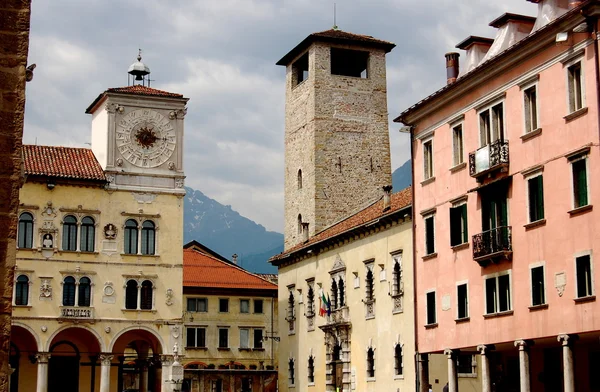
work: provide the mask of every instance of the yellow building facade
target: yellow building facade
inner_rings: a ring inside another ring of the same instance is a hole
[[[182,309],[183,181],[183,120],[187,99],[182,96],[140,85],[110,89],[99,95],[87,111],[92,115],[92,149],[40,146],[23,146],[25,182],[20,192],[17,261],[15,280],[11,348],[11,391],[63,392],[88,391],[169,391],[177,389],[182,380],[172,378],[183,341]]]
[[[279,373],[279,391],[351,391],[414,390],[416,386],[414,357],[415,353],[414,327],[411,198],[409,188],[395,194],[385,196],[370,206],[273,258],[271,262],[279,267],[279,296],[281,343]]]

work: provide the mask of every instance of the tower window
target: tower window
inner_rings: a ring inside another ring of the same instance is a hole
[[[309,75],[309,55],[310,54],[306,53],[298,59],[292,66],[292,87],[294,87],[308,79]]]
[[[331,48],[331,74],[336,75],[364,78],[368,78],[368,67],[369,53],[367,52],[354,50],[335,48]]]
[[[298,216],[298,235],[301,235],[302,233],[302,216],[300,213]]]
[[[394,372],[396,376],[400,376],[403,375],[403,358],[402,347],[399,343],[395,345],[394,350]]]
[[[373,348],[369,348],[367,352],[367,377],[370,378],[374,378],[375,376],[375,365],[374,350]]]
[[[302,180],[302,171],[300,168],[298,171],[297,180],[298,189],[301,190],[303,185]]]

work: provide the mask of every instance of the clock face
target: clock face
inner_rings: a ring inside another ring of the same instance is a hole
[[[116,131],[116,146],[123,158],[132,164],[139,167],[157,167],[163,164],[170,158],[174,151],[176,146],[176,136],[174,128],[168,118],[155,111],[147,109],[139,109],[130,112],[124,116],[122,120],[118,123]]]

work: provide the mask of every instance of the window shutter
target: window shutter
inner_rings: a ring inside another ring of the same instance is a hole
[[[541,175],[536,178],[537,180],[537,213],[538,211],[537,218],[540,219],[544,219],[544,205],[543,184],[543,176]]]
[[[468,205],[464,204],[460,206],[460,213],[462,220],[463,231],[462,236],[463,234],[462,242],[464,243],[468,242],[468,231],[467,210],[467,206]]]

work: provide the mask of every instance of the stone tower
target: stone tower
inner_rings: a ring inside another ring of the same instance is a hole
[[[383,196],[382,186],[391,185],[391,169],[388,123],[385,55],[394,48],[395,44],[369,37],[336,30],[311,34],[281,59],[277,64],[286,66],[285,167],[285,249],[290,248]]]

